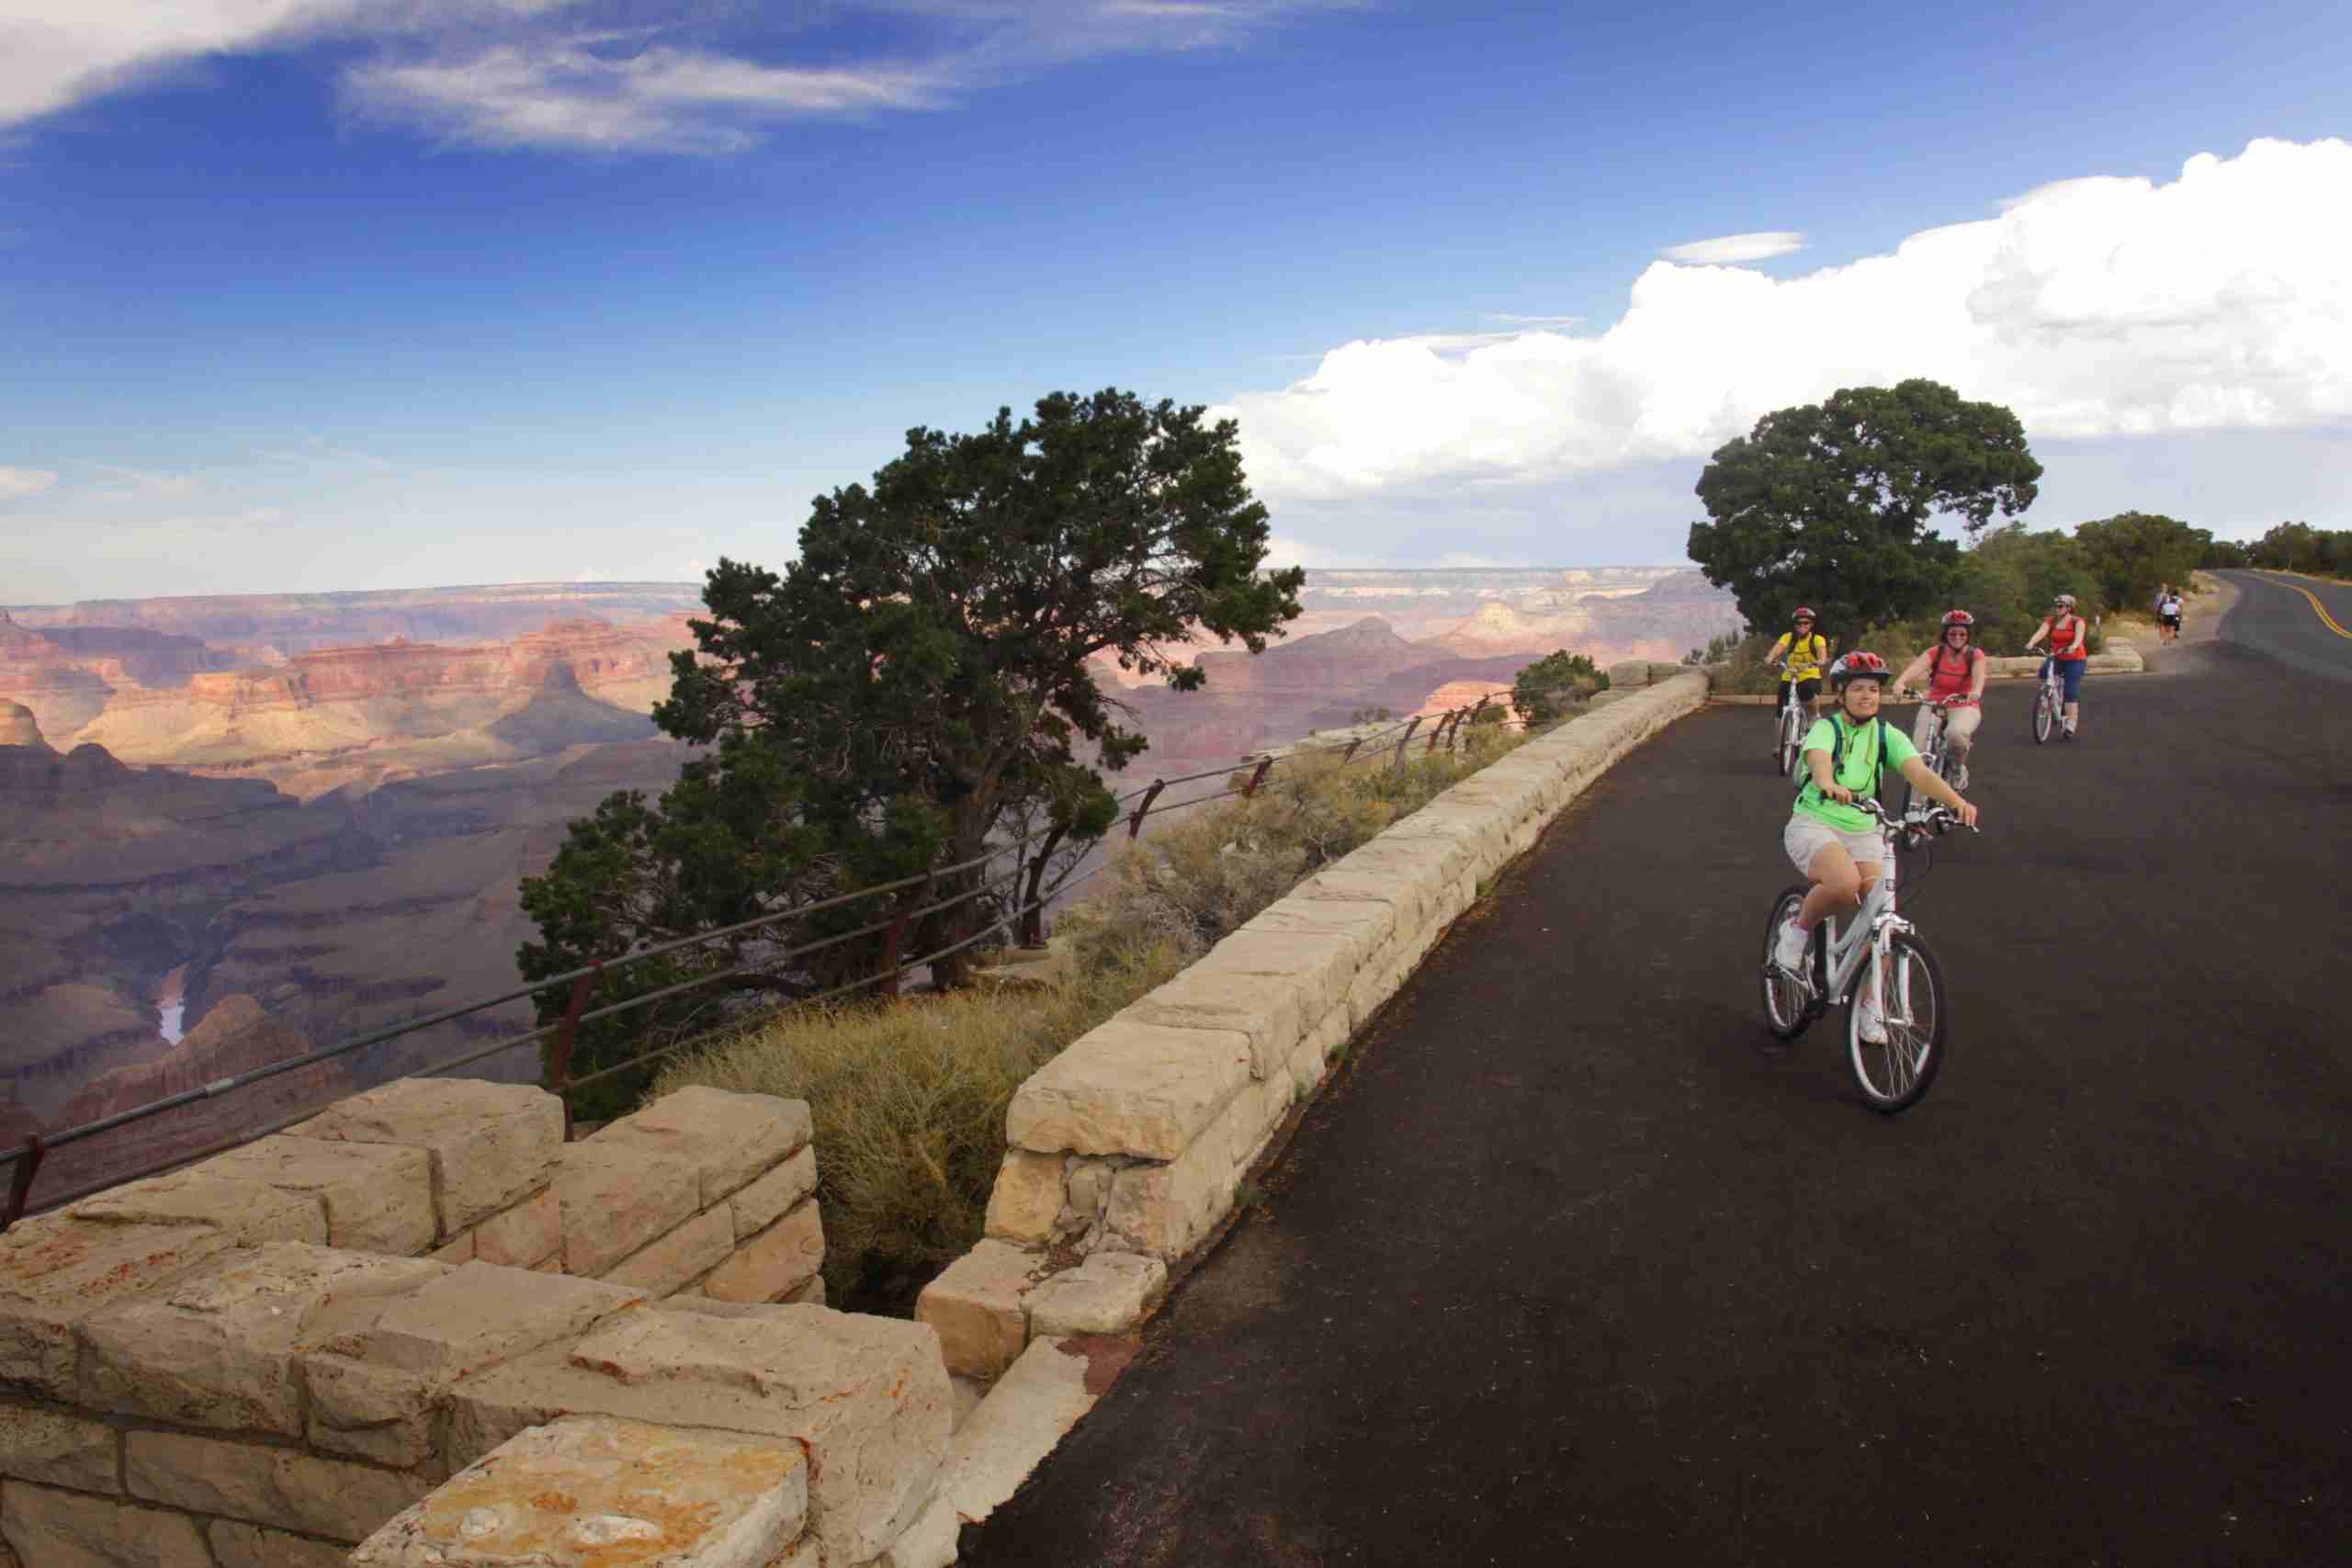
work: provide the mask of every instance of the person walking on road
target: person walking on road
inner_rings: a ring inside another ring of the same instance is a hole
[[[1814,886],[1797,914],[1781,929],[1773,962],[1794,973],[1803,963],[1811,932],[1824,919],[1859,909],[1866,889],[1883,873],[1883,841],[1873,819],[1850,803],[1858,796],[1876,797],[1886,763],[1893,762],[1915,790],[1950,807],[1969,826],[1977,825],[1978,810],[1928,768],[1909,739],[1878,715],[1891,668],[1875,653],[1858,649],[1836,660],[1827,675],[1838,705],[1830,716],[1816,721],[1804,741],[1807,775],[1783,834],[1783,851]],[[1857,1004],[1861,1039],[1877,1044],[1886,1038],[1873,973],[1866,974]]]
[[[1823,711],[1820,699],[1822,667],[1828,656],[1828,642],[1815,631],[1815,615],[1810,608],[1801,606],[1793,613],[1792,631],[1780,637],[1767,656],[1767,665],[1782,665],[1781,701],[1785,707],[1792,694],[1784,688],[1795,684],[1794,700],[1807,705],[1816,720]]]
[[[2171,584],[2165,584],[2157,602],[2156,608],[2160,627],[2160,642],[2167,644],[2177,642],[2180,633],[2183,611],[2183,601],[2177,591]]]
[[[2081,687],[2087,653],[2086,623],[2075,614],[2075,596],[2063,593],[2056,596],[2051,611],[2025,646],[2029,653],[2047,637],[2051,647],[2040,674],[2046,680],[2054,660],[2064,684],[2063,735],[2070,740],[2075,734],[2079,716]]]
[[[1987,672],[1985,658],[1973,643],[1973,616],[1966,610],[1953,609],[1942,618],[1939,640],[1912,661],[1894,682],[1897,695],[1925,681],[1927,698],[1945,705],[1942,717],[1954,788],[1965,790],[1969,779],[1967,761],[1982,716],[1981,703]],[[1923,703],[1910,736],[1914,746],[1923,750],[1929,745],[1938,718],[1937,708]]]

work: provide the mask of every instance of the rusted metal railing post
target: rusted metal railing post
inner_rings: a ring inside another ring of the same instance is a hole
[[[894,998],[899,995],[899,968],[905,934],[914,906],[910,899],[903,903],[894,919],[886,937],[885,976],[881,983],[881,994]]]
[[[591,990],[602,980],[602,961],[595,962],[589,972],[575,979],[563,1018],[549,1048],[548,1089],[557,1096],[562,1108],[565,1142],[571,1141],[573,1116],[569,1095],[571,1065],[579,1022]]]
[[[24,1213],[28,1203],[30,1191],[45,1150],[42,1137],[37,1133],[27,1135],[21,1146],[22,1151],[13,1168],[6,1210],[0,1212],[0,1234],[5,1234]]]
[[[1487,704],[1492,694],[1481,694],[1476,703],[1470,712],[1466,722],[1475,728],[1479,715]]]
[[[1428,753],[1433,754],[1450,732],[1450,728],[1458,716],[1460,710],[1456,708],[1440,716],[1437,725],[1432,728],[1427,749]]]
[[[1269,756],[1260,760],[1242,791],[1243,799],[1251,799],[1265,778],[1274,761]]]
[[[1392,771],[1401,773],[1405,762],[1408,748],[1421,721],[1421,716],[1416,715],[1409,721],[1396,745]]]
[[[1138,837],[1143,821],[1152,805],[1166,786],[1163,780],[1154,779],[1130,818],[1129,835],[1131,840]]]
[[[1350,740],[1342,756],[1342,765],[1351,762],[1364,738],[1359,736]]]

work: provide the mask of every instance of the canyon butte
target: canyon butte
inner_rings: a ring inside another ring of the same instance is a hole
[[[0,1139],[74,1124],[184,1086],[517,986],[513,952],[535,932],[518,905],[518,881],[545,868],[569,823],[616,789],[662,790],[687,754],[647,716],[669,688],[669,653],[691,646],[698,584],[519,584],[373,592],[118,600],[0,609]],[[1670,660],[1739,625],[1730,598],[1688,570],[1552,570],[1314,572],[1288,636],[1258,657],[1211,644],[1188,650],[1209,678],[1201,692],[1180,694],[1102,664],[1097,674],[1153,742],[1120,785],[1219,766],[1378,708],[1402,716],[1461,705],[1558,647],[1599,659]],[[516,1002],[280,1078],[239,1111],[175,1112],[144,1140],[107,1140],[111,1161],[189,1149],[277,1116],[528,1027],[527,1004]],[[44,1175],[45,1189],[108,1173],[87,1155]],[[520,1050],[468,1070],[531,1077],[537,1061]],[[182,1039],[165,1036],[165,998],[187,1023]]]

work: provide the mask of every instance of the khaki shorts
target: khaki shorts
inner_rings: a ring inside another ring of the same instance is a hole
[[[1861,832],[1843,832],[1809,815],[1800,812],[1792,814],[1783,836],[1783,848],[1800,873],[1810,877],[1813,861],[1824,847],[1833,843],[1841,844],[1857,865],[1882,863],[1885,854],[1884,840],[1876,828]]]

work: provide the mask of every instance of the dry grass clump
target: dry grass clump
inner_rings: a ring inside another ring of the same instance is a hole
[[[824,1270],[830,1301],[847,1309],[907,1313],[922,1283],[980,1239],[987,1201],[1003,1156],[1006,1110],[1019,1085],[1073,1041],[1176,973],[1187,960],[1174,949],[1143,946],[1052,989],[975,989],[792,1013],[670,1065],[651,1085],[649,1100],[690,1084],[808,1100],[812,1111],[827,1250]]]
[[[976,989],[790,1013],[665,1067],[648,1098],[691,1084],[806,1100],[812,1108],[826,1240],[828,1299],[850,1309],[907,1313],[924,1282],[980,1238],[988,1199],[1005,1152],[1005,1111],[1020,1084],[1072,1042],[1164,981],[1295,885],[1524,739],[1497,725],[1464,728],[1455,752],[1413,752],[1400,771],[1386,758],[1342,766],[1335,757],[1304,756],[1277,764],[1256,796],[1194,807],[1151,825],[1138,844],[1120,846],[1086,898],[1059,917],[1057,933],[1073,943],[1069,979],[1055,989]]]

